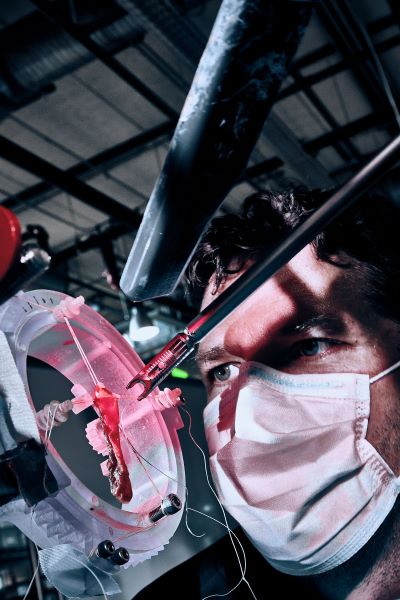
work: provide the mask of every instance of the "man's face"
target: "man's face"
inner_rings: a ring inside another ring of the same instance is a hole
[[[400,326],[389,319],[377,315],[371,307],[362,288],[362,276],[351,269],[344,269],[317,259],[312,246],[307,246],[273,277],[262,286],[201,343],[197,356],[198,364],[210,398],[218,394],[235,377],[242,362],[255,361],[292,374],[339,372],[366,373],[372,376],[382,371],[400,359]],[[400,474],[400,369],[371,385],[371,413],[368,427],[367,438],[384,458],[396,474]],[[206,306],[227,288],[241,273],[231,277],[213,294],[213,280],[206,289],[201,308]]]

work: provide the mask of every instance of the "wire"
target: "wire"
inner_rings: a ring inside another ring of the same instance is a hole
[[[140,453],[137,451],[131,442],[127,437],[122,427],[120,426],[119,428],[128,444],[131,448],[135,455],[140,465],[144,471],[150,482],[154,488],[161,501],[163,500],[163,497],[161,493],[144,464],[143,464]]]
[[[185,525],[188,531],[193,537],[197,538],[201,538],[205,536],[207,532],[205,532],[201,534],[195,534],[190,527],[188,523],[188,515],[189,505],[188,507],[189,495],[188,489],[185,485],[186,500],[185,511]],[[193,508],[194,512],[199,512],[201,511],[197,511]],[[209,516],[204,513],[200,513],[206,516]]]
[[[78,563],[87,569],[93,576],[96,580],[100,587],[104,598],[104,600],[107,600],[108,598],[103,585],[101,581],[94,571],[86,564],[84,562],[73,556],[69,556],[69,560],[70,559]]]
[[[22,600],[26,600],[37,574],[39,569],[39,563],[34,571],[34,572],[27,589],[24,596]]]
[[[212,516],[195,509],[188,507],[187,510],[201,515],[215,522],[223,527],[228,529],[225,524]],[[243,546],[238,537],[233,530],[230,530],[232,534],[239,546],[241,550],[243,555],[244,566],[244,572],[246,572],[247,564],[246,555]],[[206,598],[217,596],[225,596],[229,594],[237,588],[242,581],[248,582],[244,579],[241,579],[235,586],[234,588],[230,589],[227,593],[223,594],[215,594],[201,599],[206,600]],[[255,597],[253,592],[250,590],[253,594],[253,597]]]
[[[73,339],[84,362],[95,385],[99,385],[100,383],[81,345],[72,327],[68,318],[64,316],[64,320],[70,332]]]
[[[233,539],[233,533],[228,524],[226,514],[222,504],[218,497],[218,496],[210,482],[207,470],[207,462],[205,454],[203,450],[197,442],[194,437],[191,430],[192,422],[192,418],[190,412],[185,408],[181,407],[184,412],[189,416],[189,426],[188,430],[190,438],[201,454],[203,458],[204,469],[208,486],[218,503],[221,509],[224,518],[224,522],[229,534],[230,540],[236,556],[242,576],[239,582],[230,590],[224,594],[212,594],[201,599],[203,600],[207,600],[208,598],[226,596],[237,588],[242,581],[246,583],[250,592],[255,600],[257,599],[252,589],[250,584],[245,577],[246,567],[246,558],[243,566]]]
[[[47,417],[45,435],[45,449],[47,450],[50,439],[51,434],[54,427],[55,419],[56,414],[59,408],[59,405],[56,406],[54,411],[52,413],[51,408],[51,404],[49,410]],[[49,428],[49,425],[50,420],[51,418],[51,424]]]

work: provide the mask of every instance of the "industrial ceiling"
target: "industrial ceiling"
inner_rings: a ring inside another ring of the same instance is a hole
[[[57,289],[72,295],[82,295],[122,332],[129,322],[129,305],[115,286],[127,257],[149,197],[166,156],[168,145],[220,4],[216,0],[15,0],[0,3],[0,116],[0,202],[15,211],[23,226],[40,225],[46,230],[53,266],[33,287]],[[399,133],[400,120],[396,105],[400,87],[400,7],[395,0],[320,0],[247,167],[219,210],[237,210],[245,195],[266,188],[282,189],[295,182],[315,187],[330,187],[343,183]],[[166,338],[193,316],[195,310],[180,286],[174,295],[148,304],[151,315],[163,322]],[[396,203],[400,199],[398,173],[393,170],[384,187]],[[155,351],[166,339],[141,347],[143,358]]]

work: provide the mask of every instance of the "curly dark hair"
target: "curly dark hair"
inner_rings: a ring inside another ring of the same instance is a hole
[[[310,190],[301,186],[284,193],[266,192],[254,194],[245,199],[240,214],[228,214],[214,219],[202,240],[189,266],[187,278],[195,297],[199,298],[199,292],[208,285],[210,278],[214,275],[214,294],[229,275],[240,271],[248,261],[255,260],[263,252],[276,246],[282,238],[302,222],[332,194],[334,190]],[[400,256],[398,240],[399,235],[399,207],[380,193],[373,193],[364,196],[316,237],[313,244],[318,258],[346,269],[353,269],[361,273],[365,282],[364,291],[376,312],[400,322]]]

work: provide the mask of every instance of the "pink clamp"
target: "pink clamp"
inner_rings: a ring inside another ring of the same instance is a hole
[[[176,407],[184,403],[185,401],[182,395],[180,388],[174,388],[172,391],[170,388],[166,388],[160,391],[156,394],[152,395],[152,398],[156,409],[163,410],[166,408]]]
[[[72,400],[72,411],[76,414],[78,414],[93,404],[94,399],[92,395],[80,384],[75,384],[71,389],[71,391],[75,397]]]
[[[84,296],[79,296],[76,298],[72,298],[68,297],[60,302],[53,310],[53,314],[56,320],[60,322],[64,321],[64,317],[73,318],[79,314],[82,306],[85,302]]]

